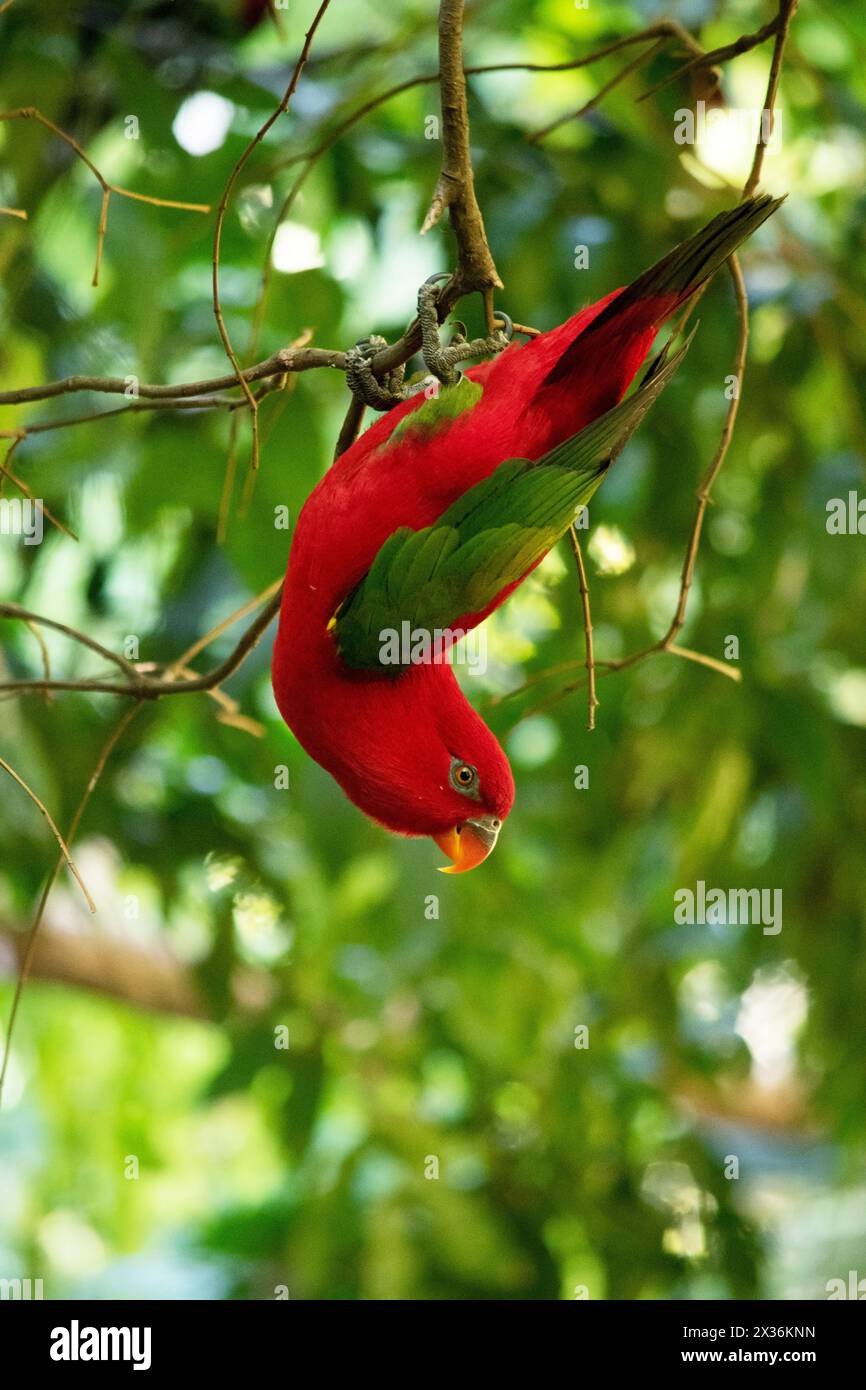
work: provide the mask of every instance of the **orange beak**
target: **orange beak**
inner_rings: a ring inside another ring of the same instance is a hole
[[[440,866],[440,871],[450,873],[464,872],[474,868],[484,861],[495,847],[502,823],[497,817],[486,815],[473,820],[468,820],[448,831],[433,837],[440,849],[453,861],[451,865]]]

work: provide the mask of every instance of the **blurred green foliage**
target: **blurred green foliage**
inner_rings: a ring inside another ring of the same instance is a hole
[[[740,686],[700,666],[661,656],[599,682],[598,730],[585,732],[585,692],[529,714],[566,676],[495,704],[529,675],[583,656],[579,595],[567,548],[551,558],[489,627],[490,670],[470,688],[513,756],[519,798],[495,856],[474,875],[442,880],[430,844],[392,840],[362,818],[280,724],[270,692],[265,641],[227,686],[262,737],[222,722],[208,696],[174,697],[138,714],[111,760],[86,814],[75,855],[100,909],[91,923],[73,882],[60,878],[45,927],[81,955],[170,959],[196,982],[200,1018],[130,1006],[122,970],[105,975],[101,993],[33,978],[23,1000],[0,1128],[0,1276],[44,1277],[47,1295],[302,1298],[559,1298],[824,1297],[826,1280],[866,1269],[864,845],[866,814],[863,536],[827,534],[826,501],[864,486],[864,16],[824,2],[798,15],[781,92],[781,146],[766,158],[764,187],[791,197],[743,255],[752,304],[750,359],[736,436],[709,515],[683,641],[720,659],[728,636],[739,638]],[[227,541],[216,536],[230,430],[225,412],[136,414],[31,436],[15,451],[15,470],[80,537],[49,531],[40,548],[0,536],[0,592],[119,648],[136,635],[142,661],[169,661],[281,573],[288,549],[273,509],[296,511],[328,463],[347,399],[339,375],[312,371],[262,405],[263,468],[248,506],[241,499],[250,438],[243,423]],[[680,61],[661,53],[590,113],[536,145],[526,135],[593,96],[629,54],[565,74],[510,72],[472,80],[473,145],[479,198],[513,317],[546,328],[630,278],[736,196],[750,163],[746,147],[694,151],[673,142],[674,114],[690,97],[682,80],[637,106],[633,97]],[[1,107],[35,105],[77,139],[111,180],[158,197],[216,203],[232,165],[283,91],[313,5],[299,3],[251,27],[238,2],[32,7],[19,0],[2,16]],[[226,371],[209,298],[213,218],[112,198],[100,287],[91,288],[100,188],[71,151],[32,121],[0,125],[0,204],[28,210],[29,221],[0,217],[0,373],[3,389],[79,373],[186,381]],[[448,227],[417,237],[441,155],[427,118],[438,111],[435,87],[419,86],[372,112],[314,164],[289,213],[257,350],[261,357],[312,328],[317,345],[339,348],[372,331],[399,335],[421,279],[452,260]],[[700,330],[684,367],[593,503],[589,557],[597,656],[621,656],[663,633],[673,610],[698,481],[718,440],[737,335],[730,284],[723,275],[700,304]],[[247,351],[268,230],[299,166],[287,164],[387,85],[436,68],[433,0],[354,1],[329,11],[294,104],[247,166],[225,224],[221,283],[229,333]],[[67,826],[121,705],[116,700],[67,694],[0,704],[0,750]],[[568,0],[493,0],[471,6],[466,62],[565,62],[660,17],[652,0],[577,8]],[[25,931],[55,848],[43,818],[10,781],[0,795],[3,1019],[12,1000],[13,934]],[[783,889],[784,927],[674,925],[674,892],[701,879],[709,885]],[[673,9],[709,49],[758,28],[772,8],[755,0],[691,0]],[[732,107],[761,107],[770,49],[764,47],[727,65],[723,84]],[[3,430],[116,405],[112,397],[64,397],[0,410]],[[6,674],[39,674],[40,649],[26,625],[2,623]],[[99,658],[46,632],[54,673],[93,674]],[[198,659],[199,670],[231,649],[234,628]]]

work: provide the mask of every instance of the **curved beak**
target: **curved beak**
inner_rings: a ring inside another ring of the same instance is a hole
[[[465,872],[477,866],[489,856],[496,844],[501,827],[500,819],[490,814],[474,819],[470,819],[442,834],[432,836],[441,850],[453,861],[451,865],[440,866],[440,871],[450,873]]]

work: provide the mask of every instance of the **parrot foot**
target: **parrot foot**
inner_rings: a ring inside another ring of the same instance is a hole
[[[406,367],[400,366],[380,381],[372,371],[371,358],[388,344],[380,335],[372,335],[359,342],[347,352],[346,381],[354,396],[370,407],[382,411],[390,410],[405,399],[403,381]]]
[[[455,370],[458,363],[474,358],[496,356],[508,346],[513,332],[513,325],[506,314],[498,312],[505,325],[504,330],[498,329],[486,336],[468,340],[464,326],[459,323],[448,347],[442,344],[439,334],[438,303],[439,293],[438,284],[442,279],[450,279],[449,273],[440,273],[429,278],[420,288],[418,294],[418,317],[422,331],[422,355],[427,369],[444,385],[454,384],[461,374]]]

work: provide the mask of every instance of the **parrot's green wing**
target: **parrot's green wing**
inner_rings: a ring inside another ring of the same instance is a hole
[[[401,527],[382,545],[366,575],[342,604],[333,621],[334,636],[343,662],[355,669],[395,674],[412,659],[394,640],[402,632],[430,634],[460,629],[462,620],[484,613],[504,590],[522,578],[563,535],[600,484],[611,463],[675,372],[689,344],[667,362],[663,354],[651,367],[639,389],[621,403],[535,462],[519,458],[507,460],[450,506],[433,525],[417,531]]]

